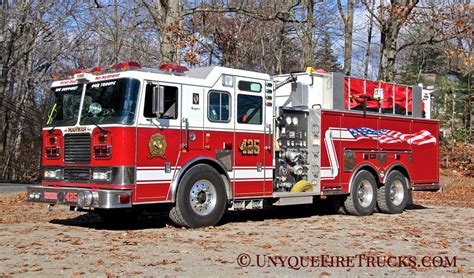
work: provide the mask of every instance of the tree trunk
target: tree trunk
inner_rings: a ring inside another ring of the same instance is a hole
[[[413,9],[420,0],[391,0],[391,4],[386,11],[384,7],[381,3],[381,16],[378,20],[381,26],[380,29],[381,44],[380,53],[380,61],[378,79],[390,82],[394,82],[395,72],[395,63],[397,52],[397,43],[398,35],[401,29],[410,15]]]
[[[351,71],[352,55],[353,29],[354,2],[356,0],[347,0],[347,12],[345,15],[343,10],[341,0],[338,0],[338,8],[344,24],[344,62],[343,73],[346,75],[350,75]]]
[[[117,0],[114,0],[114,13],[113,17],[114,25],[114,32],[113,36],[114,42],[114,51],[112,54],[112,63],[117,63],[119,59],[120,47],[120,29],[118,13],[118,5]]]
[[[374,10],[375,4],[376,1],[374,0],[372,3],[370,10],[370,17],[368,30],[367,41],[367,47],[364,59],[364,79],[367,79],[368,77],[368,68],[370,60],[371,44],[372,38],[372,34],[374,19],[372,14]]]
[[[394,82],[395,66],[395,62],[397,50],[397,40],[399,28],[383,28],[381,31],[381,36],[380,63],[378,79],[388,82]]]
[[[176,44],[175,46],[174,33],[176,31],[177,23],[178,25],[180,20],[179,13],[179,0],[173,0],[163,1],[157,0],[158,8],[158,13],[161,20],[162,26],[160,39],[160,61],[162,64],[169,63],[174,63],[179,64],[179,48]]]
[[[303,48],[303,67],[313,66],[314,58],[313,51],[314,53],[314,44],[313,35],[315,26],[314,21],[314,0],[306,0],[304,4],[306,12],[306,25],[303,36],[302,40]]]
[[[7,130],[8,122],[6,122],[7,114],[4,102],[6,81],[7,79],[7,68],[6,59],[7,55],[6,48],[6,32],[7,24],[6,24],[8,12],[8,1],[3,1],[0,11],[0,65],[2,69],[0,77],[0,126],[1,124],[0,133],[0,159],[1,161],[5,151],[6,140],[6,136],[5,131]]]

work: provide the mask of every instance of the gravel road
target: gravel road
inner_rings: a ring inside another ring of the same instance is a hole
[[[308,207],[296,207],[225,215],[219,226],[199,229],[181,229],[170,226],[166,217],[147,214],[134,224],[107,225],[93,214],[72,212],[64,207],[55,207],[53,211],[48,211],[44,205],[26,203],[24,193],[0,195],[0,277],[9,276],[49,277],[54,276],[84,277],[147,276],[267,276],[376,276],[388,275],[445,276],[474,276],[474,209],[434,205],[415,198],[417,204],[399,215],[376,214],[366,217],[319,214]]]

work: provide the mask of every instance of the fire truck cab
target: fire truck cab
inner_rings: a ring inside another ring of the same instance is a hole
[[[157,69],[143,68],[136,62],[126,62],[111,66],[77,71],[69,78],[53,82],[43,132],[42,163],[43,179],[41,185],[28,187],[28,201],[67,205],[80,210],[93,209],[103,217],[126,210],[149,208],[151,204],[168,204],[170,219],[179,226],[196,227],[214,225],[220,220],[225,210],[261,209],[268,205],[311,204],[314,199],[330,195],[340,196],[346,211],[354,215],[370,215],[377,207],[384,213],[401,213],[407,204],[411,190],[439,190],[439,125],[437,121],[422,118],[421,88],[378,83],[346,77],[339,74],[310,70],[306,72],[278,76],[221,67],[209,67],[192,69],[166,64]]]

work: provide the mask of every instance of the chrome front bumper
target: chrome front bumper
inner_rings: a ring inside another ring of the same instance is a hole
[[[27,187],[27,201],[32,202],[50,204],[57,204],[75,206],[82,208],[103,208],[107,209],[116,208],[128,208],[132,206],[131,202],[132,198],[132,190],[116,190],[106,189],[92,190],[87,188],[67,187],[50,187],[37,185],[39,186],[31,186]]]

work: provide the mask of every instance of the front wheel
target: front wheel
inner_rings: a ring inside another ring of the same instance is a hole
[[[344,203],[344,207],[349,214],[359,216],[366,216],[372,214],[375,208],[376,204],[376,182],[374,176],[369,172],[365,170],[361,170],[355,176],[351,185],[350,195],[347,198]]]
[[[380,187],[377,191],[377,199],[378,205],[381,211],[385,213],[393,214],[397,214],[402,212],[405,208],[407,204],[409,199],[409,195],[407,181],[406,177],[400,172],[395,170],[391,172],[388,176],[384,185]]]
[[[177,192],[175,205],[171,210],[169,215],[171,219],[176,225],[193,228],[215,225],[221,218],[224,212],[226,203],[226,196],[224,183],[219,173],[210,166],[201,164],[192,167],[183,177],[179,184]]]

